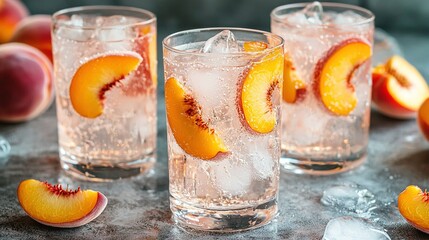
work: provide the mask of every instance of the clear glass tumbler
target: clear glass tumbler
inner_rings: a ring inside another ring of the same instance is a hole
[[[155,161],[156,147],[156,90],[157,82],[156,65],[156,19],[154,14],[148,11],[130,7],[108,6],[89,6],[62,10],[54,14],[52,32],[53,40],[54,74],[55,79],[60,158],[63,169],[77,177],[95,181],[104,181],[134,176],[151,169]]]
[[[165,78],[165,93],[167,124],[170,190],[170,205],[176,222],[181,226],[202,230],[226,232],[243,230],[257,227],[268,223],[277,214],[277,198],[279,175],[280,141],[280,93],[283,69],[283,41],[279,36],[266,32],[254,30],[231,28],[211,28],[179,32],[171,35],[164,39],[163,43]]]
[[[281,162],[286,170],[296,173],[305,173],[318,175],[329,174],[345,171],[361,164],[366,158],[370,112],[371,82],[371,61],[374,27],[374,16],[370,11],[356,6],[343,4],[314,2],[285,5],[274,9],[271,14],[271,28],[273,33],[278,34],[284,38],[285,56],[284,81],[282,93],[282,155]]]

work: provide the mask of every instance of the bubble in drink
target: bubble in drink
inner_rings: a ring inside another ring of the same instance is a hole
[[[381,228],[372,224],[364,219],[351,217],[347,216],[336,218],[329,221],[325,229],[323,240],[359,240],[363,239],[368,240],[389,240],[391,239],[387,233]]]
[[[227,30],[223,30],[223,31],[217,34],[213,37],[207,40],[204,45],[200,52],[205,53],[234,53],[242,51],[240,46],[236,40],[234,35],[231,31]]]

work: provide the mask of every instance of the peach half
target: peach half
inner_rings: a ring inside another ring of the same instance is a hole
[[[13,35],[11,41],[15,42],[19,42],[27,44],[36,48],[45,54],[50,60],[52,63],[52,54],[51,31],[51,16],[47,15],[34,15],[26,18],[19,22]]]
[[[429,140],[429,98],[427,99],[426,99],[420,107],[418,111],[417,122],[420,129],[420,130],[425,137],[428,142]]]
[[[178,145],[187,153],[195,157],[205,160],[209,160],[214,158],[221,153],[227,153],[228,149],[224,144],[222,139],[218,136],[215,130],[210,127],[208,123],[203,120],[201,114],[202,109],[196,100],[189,94],[185,90],[181,83],[176,79],[172,77],[165,82],[165,95],[166,113],[169,126]]]
[[[29,179],[21,182],[18,187],[17,192],[19,202],[21,206],[28,215],[39,223],[50,226],[64,228],[70,228],[82,226],[98,217],[106,207],[108,200],[102,193],[90,190],[82,190],[79,188],[76,190],[63,189],[61,185],[52,185],[46,182],[41,182],[33,179]]]
[[[354,87],[351,81],[355,70],[359,68],[363,63],[370,59],[371,55],[371,46],[363,40],[355,38],[351,38],[341,42],[328,50],[324,57],[321,58],[316,65],[314,73],[314,91],[316,96],[320,98],[324,106],[333,114],[341,116],[347,116],[353,111],[356,106],[358,101],[355,92]]]
[[[294,103],[305,98],[306,92],[306,83],[302,80],[297,71],[289,55],[285,54],[284,66],[283,81],[282,97],[285,102],[290,103]]]
[[[274,108],[273,97],[276,92],[280,92],[280,87],[282,83],[283,65],[284,64],[283,49],[278,48],[273,50],[251,66],[242,82],[241,86],[238,91],[238,110],[244,121],[243,122],[254,132],[263,134],[271,132],[275,127],[277,123],[277,116]]]
[[[14,32],[16,27],[21,20],[28,16],[28,11],[26,7],[20,1],[16,0],[0,0],[0,44],[8,42],[11,38]]]
[[[398,199],[398,207],[399,211],[404,218],[413,226],[421,231],[426,232],[424,233],[429,233],[429,193],[425,190],[424,192],[417,186],[412,185],[407,187],[404,191],[399,194]]]
[[[420,105],[429,97],[429,87],[425,80],[415,67],[401,57],[397,56],[393,56],[383,65],[377,66],[372,72],[373,85],[372,90],[372,101],[377,110],[383,114],[395,118],[404,119],[415,118]]]
[[[80,115],[87,118],[95,118],[99,116],[103,113],[103,102],[105,98],[105,93],[108,91],[122,80],[137,69],[142,60],[138,54],[130,53],[124,54],[112,54],[96,57],[86,62],[79,67],[72,78],[69,92],[72,105],[76,112]]]
[[[48,109],[52,102],[54,95],[53,80],[52,73],[53,69],[52,64],[46,56],[37,49],[25,44],[17,43],[8,43],[0,45],[0,121],[9,122],[17,122],[29,120],[38,116]]]

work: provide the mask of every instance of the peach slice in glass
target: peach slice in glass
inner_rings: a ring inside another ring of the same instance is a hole
[[[238,92],[238,107],[240,115],[244,117],[244,122],[249,128],[255,132],[264,134],[272,131],[277,124],[276,113],[272,103],[273,94],[280,89],[282,83],[283,63],[284,59],[283,54],[283,49],[279,48],[275,49],[265,56],[259,61],[254,63],[247,73]]]
[[[105,93],[113,87],[120,81],[137,69],[142,60],[139,55],[130,52],[129,54],[117,54],[103,55],[92,59],[80,66],[72,78],[69,92],[72,105],[76,112],[82,116],[88,118],[95,118],[99,116],[103,113],[103,102],[105,97]]]
[[[371,46],[362,40],[356,38],[352,38],[339,43],[328,50],[324,57],[320,59],[316,65],[314,75],[314,83],[315,93],[321,100],[324,106],[331,112],[336,115],[345,116],[349,115],[353,111],[356,106],[358,101],[355,92],[354,87],[351,82],[351,79],[355,70],[359,68],[363,63],[370,59],[371,55]]]
[[[61,185],[52,185],[48,183],[38,181],[33,179],[29,179],[21,182],[18,187],[17,192],[19,202],[21,206],[28,215],[35,220],[45,225],[66,228],[79,227],[93,220],[101,214],[107,205],[107,199],[102,193],[90,190],[82,190],[79,188],[75,190],[62,189]]]
[[[285,102],[290,103],[294,103],[299,100],[304,98],[304,97],[306,93],[306,84],[301,78],[296,70],[296,69],[289,55],[285,54],[284,66],[283,81],[282,97]]]
[[[399,194],[398,201],[398,209],[402,216],[413,226],[421,231],[426,232],[424,233],[429,233],[429,194],[425,189],[424,193],[419,187],[411,185],[407,187],[404,191]]]
[[[254,52],[261,51],[265,50],[268,46],[268,44],[264,42],[258,41],[248,41],[243,43],[243,48],[245,52]]]
[[[187,153],[195,157],[205,160],[209,160],[215,158],[220,153],[225,153],[229,151],[224,144],[222,139],[218,136],[215,130],[210,127],[208,123],[203,120],[201,114],[202,109],[196,100],[188,93],[185,90],[181,83],[176,78],[169,78],[165,84],[165,99],[167,119],[171,130],[179,146]]]

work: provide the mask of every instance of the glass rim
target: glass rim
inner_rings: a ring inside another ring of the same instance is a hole
[[[278,35],[277,34],[261,30],[247,28],[231,27],[211,27],[207,28],[202,28],[190,29],[177,32],[171,34],[165,37],[162,42],[163,47],[169,51],[179,54],[187,54],[199,56],[206,56],[211,53],[190,52],[186,50],[181,50],[171,46],[167,42],[168,40],[173,38],[179,36],[191,33],[197,33],[215,31],[219,32],[225,30],[238,31],[252,33],[261,34],[266,36],[270,36],[274,38],[279,40],[279,42],[273,46],[270,46],[264,50],[260,50],[252,52],[241,52],[229,53],[211,54],[214,55],[237,56],[248,54],[259,54],[264,52],[268,50],[274,49],[283,46],[284,42],[283,38]]]
[[[81,29],[86,30],[101,29],[105,29],[126,28],[131,27],[139,25],[148,25],[152,23],[156,22],[156,18],[155,14],[150,11],[143,9],[135,7],[123,6],[99,5],[93,5],[89,6],[82,6],[67,8],[57,11],[52,14],[52,26],[57,26],[66,27],[72,29]],[[99,27],[93,26],[78,26],[70,25],[63,23],[58,23],[58,17],[65,14],[74,13],[78,14],[87,11],[91,11],[93,10],[97,10],[101,13],[106,10],[111,11],[117,10],[118,11],[127,11],[131,13],[139,13],[147,15],[150,19],[138,21],[139,22],[120,25],[112,26],[103,26]]]
[[[366,24],[374,21],[375,15],[369,10],[365,8],[359,6],[348,4],[343,3],[327,2],[319,2],[324,7],[333,7],[342,8],[346,10],[352,10],[356,12],[364,13],[367,16],[362,16],[366,18],[365,19],[351,23],[340,24],[342,26],[356,26]],[[272,10],[270,15],[272,20],[279,22],[284,22],[284,19],[280,17],[286,14],[280,15],[278,13],[279,11],[287,9],[301,9],[305,8],[309,4],[312,2],[303,2],[301,3],[286,4],[277,7]],[[311,27],[331,27],[331,25],[326,25],[323,24],[319,25],[311,25]]]

